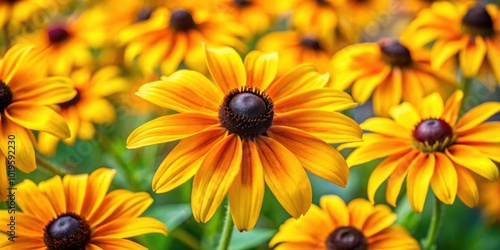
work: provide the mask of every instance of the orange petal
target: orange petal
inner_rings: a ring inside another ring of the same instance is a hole
[[[479,194],[476,182],[474,177],[471,172],[467,169],[454,163],[457,174],[457,178],[458,184],[457,194],[460,199],[463,203],[469,207],[474,207],[478,204],[479,198]]]
[[[17,72],[18,68],[21,66],[27,55],[31,50],[32,46],[20,45],[14,45],[6,52],[2,60],[2,64],[0,64],[0,77],[5,83],[9,84],[11,80]],[[13,83],[10,89],[14,92],[15,86]]]
[[[468,145],[474,148],[479,151],[486,156],[494,161],[499,162],[500,162],[500,154],[497,153],[500,152],[500,143],[469,143]]]
[[[424,95],[424,91],[422,87],[422,84],[417,73],[415,69],[411,68],[410,68],[403,70],[403,91],[402,96],[403,94],[403,100],[408,102],[412,104],[413,105],[418,105],[420,101],[423,97]]]
[[[365,237],[369,238],[374,235],[379,233],[383,230],[390,227],[396,220],[397,216],[389,207],[385,205],[379,204],[374,207],[370,215],[366,219],[363,225],[362,231]]]
[[[491,181],[494,181],[498,179],[499,173],[498,169],[494,163],[485,155],[471,146],[456,144],[458,145],[453,145],[445,150],[447,156],[454,162],[478,174]]]
[[[116,219],[104,225],[97,227],[92,233],[92,241],[99,241],[107,237],[112,238],[128,238],[150,233],[158,233],[166,235],[167,233],[167,229],[165,225],[161,222],[153,218],[145,217],[141,217],[137,218],[122,218]]]
[[[178,32],[172,36],[174,41],[171,48],[170,47],[169,52],[166,56],[161,62],[160,67],[163,74],[168,75],[172,73],[179,68],[180,63],[182,62],[185,57],[188,50],[188,38],[185,32]]]
[[[463,92],[460,90],[456,90],[448,99],[445,104],[444,110],[441,119],[445,120],[451,127],[455,126],[463,96]]]
[[[23,212],[34,216],[43,222],[47,223],[51,221],[59,215],[56,212],[56,211],[47,197],[40,191],[35,183],[30,180],[25,180],[17,186],[17,190],[15,200],[19,208],[23,209]]]
[[[57,215],[62,214],[66,212],[66,208],[67,206],[65,197],[66,197],[64,189],[62,183],[61,177],[57,175],[47,180],[40,182],[38,185],[39,190],[46,196],[51,203],[54,208]]]
[[[63,184],[66,201],[66,212],[72,212],[77,214],[81,214],[81,211],[84,204],[86,194],[88,179],[88,174],[82,174],[80,175],[68,175],[64,176],[63,180]]]
[[[364,199],[358,198],[357,198],[353,200],[347,205],[349,211],[350,217],[350,221],[349,226],[352,226],[358,229],[358,230],[362,230],[367,218],[368,218],[373,211],[374,208],[372,204],[368,201]]]
[[[323,88],[321,89],[315,89],[297,93],[288,96],[284,98],[274,102],[274,109],[276,113],[283,113],[296,110],[303,109],[309,109],[311,108],[329,111],[340,111],[351,108],[355,107],[358,103],[353,102],[351,96],[345,92],[339,90]]]
[[[320,199],[320,205],[323,211],[325,211],[329,216],[332,223],[332,228],[346,226],[350,225],[350,220],[349,211],[344,201],[339,197],[335,195],[323,195]]]
[[[487,51],[486,44],[482,36],[478,35],[468,42],[466,46],[462,48],[459,54],[459,59],[462,72],[465,77],[471,77],[476,76],[484,60]]]
[[[486,54],[486,56],[494,74],[497,81],[498,83],[500,80],[500,61],[498,61],[496,56],[494,55],[499,55],[500,53],[500,43],[498,38],[496,39],[486,39],[487,49],[488,50]]]
[[[397,198],[400,192],[403,183],[408,173],[410,167],[416,159],[415,158],[420,155],[420,150],[413,150],[405,155],[398,164],[389,178],[386,191],[386,196],[387,202],[391,205],[395,207],[396,205]]]
[[[110,185],[117,170],[104,168],[99,168],[93,172],[89,175],[88,184],[85,198],[84,202],[85,206],[82,208],[81,215],[87,217],[91,216],[96,210],[100,209],[100,206],[106,195]]]
[[[214,145],[207,154],[194,178],[193,183],[192,195],[191,195],[193,215],[196,221],[206,223],[213,215],[225,197],[233,182],[240,170],[242,162],[242,143],[240,138],[236,134],[231,134]]]
[[[293,217],[297,218],[306,213],[311,205],[312,199],[312,188],[308,177],[300,162],[294,154],[274,139],[267,137],[258,137],[256,141],[260,158],[262,163],[266,183],[274,195],[287,212]]]
[[[258,153],[257,147],[253,141],[247,139],[243,139],[243,156],[240,170],[231,187],[229,190],[229,199],[231,212],[236,228],[241,231],[245,230],[250,231],[256,224],[260,213],[265,191],[264,176],[261,162]]]
[[[217,47],[219,48],[205,46],[206,57],[207,61],[208,68],[213,78],[223,93],[229,93],[230,89],[238,88],[241,86],[245,86],[247,78],[246,71],[243,63],[240,57],[236,51],[232,48],[228,47]]]
[[[446,155],[440,152],[435,152],[436,160],[435,164],[436,164],[434,172],[432,177],[431,182],[432,189],[435,195],[444,203],[450,205],[454,203],[456,196],[458,184],[457,174],[452,162]]]
[[[438,40],[433,46],[431,50],[431,54],[433,59],[431,62],[433,68],[437,70],[441,69],[444,63],[457,54],[462,49],[467,45],[469,38],[464,36],[459,40]]]
[[[411,146],[407,140],[403,140],[399,138],[394,138],[383,136],[373,140],[365,140],[361,146],[350,153],[347,159],[346,158],[348,166],[353,166],[365,163],[377,159],[382,158],[393,155],[401,155],[406,153],[411,150]]]
[[[387,249],[410,250],[420,250],[421,248],[419,243],[410,235],[406,229],[401,226],[394,225],[388,228],[387,228],[381,232],[368,238],[368,243],[371,249],[379,250],[380,249]]]
[[[424,206],[430,182],[434,172],[435,166],[435,158],[434,154],[429,154],[421,153],[412,163],[409,167],[408,177],[407,181],[407,185],[408,199],[410,204],[414,211],[418,212],[422,211]]]
[[[435,92],[431,94],[422,99],[420,103],[420,112],[422,119],[427,119],[432,118],[436,119],[441,117],[444,109],[443,100],[440,94],[439,94]]]
[[[378,86],[373,95],[373,107],[375,114],[382,116],[388,117],[390,108],[400,103],[403,95],[402,78],[402,74],[400,68],[394,68],[391,77],[389,77],[382,83]]]
[[[128,249],[141,250],[147,250],[147,248],[137,243],[130,240],[118,238],[110,237],[100,237],[96,239],[92,237],[91,240],[86,246],[85,250],[94,250],[94,249],[94,248],[89,249],[89,245],[91,245],[91,244],[96,247],[95,249],[118,249],[117,250],[121,249],[124,250]]]
[[[391,78],[391,67],[383,67],[380,71],[374,72],[374,75],[365,76],[355,81],[352,88],[352,95],[355,100],[361,103],[365,103],[369,98],[372,94],[375,88],[379,87],[388,77]]]
[[[367,194],[370,201],[374,204],[374,197],[376,192],[380,186],[394,171],[400,162],[404,158],[399,155],[395,155],[388,158],[381,162],[373,171],[370,176],[368,183],[368,189]]]
[[[15,217],[15,230],[16,236],[21,237],[39,237],[43,242],[43,236],[44,232],[43,230],[47,225],[51,221],[41,221],[40,218],[33,214],[30,214],[19,211],[14,212],[7,210],[0,210],[0,213],[8,214],[10,216],[0,216],[0,221],[1,225],[7,225],[11,223],[10,218],[11,216]],[[10,229],[8,226],[3,226],[1,230],[5,233]],[[16,243],[23,241],[16,240]],[[1,245],[2,243],[0,243],[0,247],[2,250]],[[3,238],[6,235],[2,235]]]
[[[497,136],[500,129],[500,122],[488,122],[474,127],[460,133],[459,133],[455,143],[460,144],[465,143],[463,144],[476,143],[496,143],[500,142],[500,138]]]
[[[2,116],[1,122],[0,133],[0,141],[5,143],[0,143],[0,148],[5,156],[8,157],[8,145],[12,146],[13,145],[6,142],[13,141],[9,139],[9,137],[15,136],[15,167],[20,170],[26,173],[32,172],[36,169],[35,156],[33,145],[31,141],[30,137],[34,137],[33,136],[32,132],[24,128],[17,124]]]
[[[41,81],[32,83],[32,85],[16,90],[13,100],[15,102],[30,102],[43,105],[52,104],[56,104],[65,102],[70,100],[77,94],[73,87],[69,79],[65,77],[51,77],[49,78],[45,78]]]
[[[267,54],[259,51],[250,51],[246,56],[244,60],[244,64],[246,69],[247,75],[246,85],[255,87],[261,90],[265,90],[274,79],[275,79],[278,68],[278,53],[271,53]]]
[[[487,102],[479,105],[473,108],[463,115],[457,123],[456,126],[456,130],[459,134],[464,131],[475,127],[482,123],[492,116],[499,112],[500,112],[500,102]]]

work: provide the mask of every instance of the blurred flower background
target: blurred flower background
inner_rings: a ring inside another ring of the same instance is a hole
[[[55,209],[47,213],[34,197],[20,191],[17,196],[18,236],[38,229],[23,229],[22,214],[79,213],[60,208],[56,193],[70,192],[75,176],[107,176],[103,186],[92,184],[73,187],[80,196],[99,200],[123,192],[143,197],[133,215],[153,218],[156,229],[141,228],[129,233],[114,230],[116,226],[90,229],[127,239],[125,246],[142,246],[149,249],[216,249],[223,231],[228,195],[233,209],[247,197],[234,198],[227,182],[213,195],[199,186],[216,189],[218,184],[209,185],[211,172],[199,167],[209,146],[194,144],[200,160],[174,174],[165,172],[171,157],[182,159],[184,152],[177,151],[195,138],[187,136],[209,129],[220,132],[218,108],[236,86],[260,87],[261,99],[274,101],[274,123],[251,135],[228,131],[241,137],[232,144],[245,144],[240,160],[258,151],[254,144],[259,137],[274,138],[285,146],[283,152],[308,172],[292,182],[276,183],[280,178],[257,181],[263,193],[254,190],[250,216],[236,222],[243,233],[234,228],[228,249],[332,249],[334,232],[360,236],[359,249],[418,249],[417,241],[427,250],[435,243],[436,249],[500,249],[500,182],[496,181],[500,159],[500,80],[500,1],[348,0],[206,0],[144,0],[128,1],[106,0],[0,0],[0,179],[0,222],[0,246],[29,249],[19,238],[9,242],[10,198],[7,187],[17,185],[46,194]],[[209,109],[212,116],[206,125],[188,126],[189,121],[151,125],[136,146],[127,148],[127,138],[136,136],[142,125],[155,120],[191,112],[196,115]],[[192,215],[193,202],[204,199],[213,202],[209,216]],[[285,185],[296,182],[312,188],[292,187],[306,194],[300,207],[294,207],[294,199]],[[31,235],[43,250],[43,228]],[[439,125],[438,131],[427,127],[414,131],[427,120]],[[104,242],[104,249],[113,249],[113,240],[97,241],[91,239],[89,245]],[[360,131],[358,123],[366,133],[362,136],[366,143],[354,140],[352,135]],[[429,228],[437,228],[435,242],[428,243]],[[231,53],[208,53],[209,48],[229,48]],[[234,158],[229,149],[218,154],[219,159]],[[328,170],[344,174],[339,180],[325,174]],[[322,146],[317,152],[302,147],[308,143]],[[112,205],[107,200],[102,206],[92,203],[98,210]],[[178,126],[177,134],[161,126]],[[232,172],[245,182],[244,171]],[[55,181],[61,190],[50,192]],[[191,178],[197,170],[205,176]],[[220,140],[232,137],[221,132]],[[240,165],[256,167],[249,161]],[[297,219],[310,206],[309,213]],[[168,233],[160,226],[159,221],[168,228]],[[433,223],[437,213],[441,222]],[[326,151],[335,156],[324,157]],[[321,161],[336,158],[335,162]]]

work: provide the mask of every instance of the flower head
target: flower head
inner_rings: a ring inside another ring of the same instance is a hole
[[[374,250],[383,249],[388,250],[395,249],[400,250],[421,249],[418,243],[402,226],[393,225],[397,218],[387,205],[372,205],[369,201],[359,198],[351,201],[347,206],[340,197],[333,195],[327,195],[320,198],[320,207],[313,204],[308,213],[298,219],[289,219],[281,226],[278,232],[270,241],[269,246],[277,250],[288,249],[319,250],[317,249],[330,250],[347,249],[368,250],[366,249]]]
[[[264,0],[215,0],[214,4],[219,12],[229,16],[228,17],[227,22],[232,21],[237,22],[248,28],[249,33],[252,35],[256,35],[265,31],[270,28],[274,20],[274,11],[269,3]]]
[[[6,159],[9,155],[8,144],[9,138],[15,137],[15,156],[16,167],[22,171],[28,173],[36,169],[34,146],[37,146],[32,130],[43,131],[62,139],[70,137],[70,132],[66,123],[49,105],[67,101],[74,97],[76,93],[72,88],[68,79],[60,77],[47,77],[43,66],[35,63],[31,47],[16,45],[8,50],[0,63],[0,141],[4,142],[0,147],[0,191],[0,200],[5,200],[7,193]]]
[[[312,198],[311,186],[305,170],[341,186],[345,186],[348,178],[348,170],[342,155],[327,143],[335,143],[360,140],[361,130],[353,120],[337,112],[355,106],[348,94],[334,89],[323,88],[328,81],[328,74],[319,74],[311,64],[300,65],[276,79],[278,61],[276,53],[266,54],[256,51],[249,52],[243,63],[235,50],[228,47],[206,49],[207,64],[216,85],[199,73],[187,70],[180,70],[158,81],[143,85],[136,94],[162,107],[174,110],[180,113],[158,118],[141,126],[131,133],[127,141],[127,148],[133,148],[183,139],[172,151],[161,164],[153,179],[153,189],[157,192],[166,192],[182,184],[194,176],[192,195],[192,206],[195,219],[202,222],[208,222],[228,192],[232,215],[238,230],[251,230],[256,223],[260,212],[266,183],[286,211],[296,218],[308,211]]]
[[[67,175],[63,178],[56,176],[37,185],[30,180],[25,180],[16,186],[16,202],[21,211],[16,211],[16,226],[20,229],[16,233],[17,238],[15,242],[4,240],[0,244],[1,249],[108,249],[119,247],[126,249],[145,249],[140,245],[124,238],[132,237],[149,233],[159,233],[166,234],[167,230],[164,224],[153,218],[139,216],[152,204],[153,200],[146,192],[134,193],[127,190],[120,189],[107,193],[115,172],[114,170],[101,168],[88,175]],[[4,209],[0,216],[0,223],[9,224],[10,214]],[[0,231],[7,233],[7,229],[3,226]]]
[[[346,145],[346,147],[359,146],[348,156],[347,161],[350,167],[376,159],[386,157],[371,174],[368,185],[368,197],[372,202],[376,191],[384,181],[388,179],[386,197],[389,203],[394,206],[404,180],[407,177],[407,189],[409,202],[413,209],[419,212],[423,209],[429,186],[431,186],[437,198],[446,204],[453,204],[457,195],[467,206],[472,207],[478,204],[478,192],[476,182],[472,174],[475,173],[491,181],[497,180],[499,173],[494,161],[500,162],[498,155],[500,148],[500,140],[496,133],[500,128],[500,122],[483,122],[493,115],[500,111],[500,102],[490,102],[484,103],[472,109],[457,120],[463,93],[458,89],[444,105],[440,95],[435,93],[424,98],[419,105],[414,106],[406,102],[393,108],[390,113],[392,118],[370,118],[361,124],[362,129],[372,132],[363,135],[364,142],[357,145]]]

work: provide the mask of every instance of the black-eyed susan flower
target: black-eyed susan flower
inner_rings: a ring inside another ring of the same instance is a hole
[[[58,104],[57,110],[67,123],[72,136],[62,141],[69,145],[73,145],[76,139],[89,140],[93,138],[95,133],[94,124],[109,124],[114,122],[116,116],[113,105],[105,98],[111,95],[124,91],[128,85],[127,81],[120,76],[120,69],[115,66],[106,66],[93,73],[88,67],[73,71],[70,77],[77,94],[70,100],[66,102]],[[48,133],[39,133],[38,140],[40,147],[39,152],[49,155],[54,154],[60,139]]]
[[[251,35],[256,35],[261,33],[265,31],[270,28],[274,21],[274,11],[270,4],[264,0],[215,0],[213,4],[218,12],[223,14],[228,15],[228,22],[232,21],[237,22],[241,24],[247,28]]]
[[[344,90],[352,86],[352,96],[358,103],[364,103],[372,97],[374,113],[379,116],[388,116],[391,107],[405,101],[415,104],[419,102],[421,98],[435,91],[446,97],[445,87],[455,84],[453,74],[443,71],[436,71],[431,68],[429,53],[422,49],[412,47],[401,41],[390,38],[384,38],[374,43],[362,43],[349,46],[337,52],[331,59],[332,87]]]
[[[34,147],[37,143],[31,130],[44,131],[62,139],[70,137],[70,132],[63,118],[47,106],[67,101],[74,97],[76,93],[73,89],[69,80],[61,77],[47,77],[42,65],[36,64],[30,47],[16,45],[7,51],[0,63],[0,139],[1,143],[0,148],[0,200],[5,200],[8,184],[6,170],[7,156],[12,155],[9,159],[16,168],[24,172],[28,173],[36,169]],[[14,149],[8,149],[8,140],[14,140]]]
[[[384,10],[388,12],[389,0],[365,0],[361,1],[357,0],[344,0],[345,2],[342,6],[341,10],[339,11],[339,15],[343,16],[347,20],[356,28],[360,28],[364,27],[371,22],[376,20],[379,15],[383,14]]]
[[[22,210],[15,213],[17,234],[14,242],[6,240],[4,234],[0,243],[0,247],[5,250],[12,249],[61,249],[146,249],[141,245],[125,238],[151,233],[167,234],[167,229],[164,224],[153,218],[140,216],[154,201],[149,194],[144,192],[135,193],[124,189],[118,189],[108,193],[108,189],[116,171],[101,167],[89,175],[85,174],[77,175],[56,176],[37,185],[30,180],[25,180],[16,186],[16,204]],[[7,225],[10,221],[10,214],[5,210],[0,210],[0,223]],[[0,232],[7,233],[6,227],[1,227]]]
[[[485,6],[479,5],[464,5],[454,4],[447,2],[438,2],[433,4],[430,8],[422,11],[417,18],[413,21],[405,32],[411,42],[417,46],[423,46],[432,43],[431,55],[432,57],[432,66],[436,69],[441,69],[444,63],[450,60],[458,59],[463,76],[469,78],[478,75],[481,69],[485,72],[492,72],[498,81],[500,81],[500,61],[497,60],[500,53],[500,13],[497,4],[489,4]]]
[[[137,95],[162,107],[174,110],[180,113],[158,118],[143,125],[132,132],[127,141],[127,148],[134,148],[183,139],[162,162],[153,179],[153,189],[160,193],[170,191],[194,176],[191,203],[194,217],[197,221],[208,222],[228,192],[232,217],[239,230],[252,230],[259,216],[266,183],[277,199],[289,214],[297,218],[309,209],[312,199],[312,190],[306,171],[344,187],[349,173],[344,160],[338,151],[328,144],[346,141],[359,141],[361,133],[359,126],[350,118],[337,112],[355,106],[348,94],[329,88],[323,88],[329,80],[329,73],[319,74],[311,64],[305,64],[298,66],[276,79],[278,60],[276,53],[267,54],[257,51],[249,52],[243,63],[235,49],[227,47],[206,49],[207,65],[216,84],[212,83],[204,76],[194,71],[181,70],[156,82],[146,84],[139,89]]]
[[[270,241],[269,246],[276,250],[300,249],[303,250],[335,250],[339,249],[374,250],[416,250],[420,249],[418,242],[409,234],[405,228],[394,224],[397,218],[396,214],[392,212],[388,206],[380,204],[374,206],[368,200],[357,198],[346,205],[342,199],[334,195],[327,195],[320,198],[320,207],[313,204],[308,213],[298,219],[289,219],[282,224],[278,232]]]
[[[206,68],[204,54],[202,44],[205,42],[209,44],[232,46],[244,50],[244,44],[238,39],[246,35],[245,31],[242,26],[234,22],[226,22],[222,15],[213,15],[208,8],[202,8],[195,3],[179,7],[172,6],[172,8],[159,7],[154,10],[148,20],[134,24],[120,32],[119,40],[126,45],[125,52],[125,61],[129,63],[136,62],[141,69],[148,73],[153,72],[158,66],[163,74],[168,75],[175,71],[182,62],[190,69],[194,69],[202,72],[206,72]]]
[[[424,98],[419,105],[412,105],[406,102],[393,108],[390,113],[392,118],[370,118],[361,124],[362,129],[372,132],[363,135],[364,142],[347,157],[348,166],[354,166],[376,159],[385,158],[371,174],[368,185],[368,197],[373,202],[375,193],[383,182],[388,179],[386,194],[387,201],[394,207],[405,177],[407,181],[407,190],[409,203],[415,211],[419,212],[423,209],[428,190],[430,186],[438,199],[446,204],[453,204],[457,195],[465,205],[472,207],[477,205],[479,195],[473,172],[491,181],[497,180],[499,173],[494,161],[500,162],[500,138],[498,134],[500,123],[496,122],[483,122],[490,117],[500,111],[500,102],[487,102],[475,107],[462,116],[457,123],[457,118],[463,95],[462,91],[458,90],[444,104],[441,95],[434,93]]]

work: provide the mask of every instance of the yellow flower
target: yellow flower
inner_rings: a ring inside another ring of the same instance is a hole
[[[454,86],[455,82],[452,73],[434,71],[431,67],[429,53],[422,49],[411,47],[395,39],[384,38],[374,43],[362,43],[349,46],[337,52],[333,57],[331,63],[332,87],[344,90],[352,86],[352,95],[357,102],[364,103],[373,97],[373,108],[376,115],[381,116],[388,116],[391,107],[405,101],[415,104],[419,102],[421,98],[435,91],[445,96],[444,87],[440,83],[445,83],[449,86]]]
[[[388,206],[380,204],[374,206],[369,201],[359,198],[351,201],[347,206],[340,197],[333,195],[327,195],[320,198],[320,207],[313,204],[307,214],[297,220],[295,219],[289,219],[281,226],[278,232],[270,241],[269,247],[275,246],[275,250],[295,249],[310,250],[348,249],[365,250],[405,250],[420,249],[419,243],[409,234],[405,228],[392,224],[397,220],[397,215],[393,213]]]
[[[483,122],[493,115],[500,111],[500,102],[487,102],[475,107],[465,114],[456,122],[463,95],[462,91],[457,90],[444,105],[440,95],[436,93],[431,94],[423,99],[417,107],[406,102],[390,110],[392,119],[375,117],[370,118],[361,124],[362,129],[371,132],[363,135],[364,142],[357,145],[348,144],[343,147],[360,146],[347,157],[348,166],[353,166],[381,158],[385,158],[371,174],[368,185],[368,197],[372,202],[376,191],[383,182],[388,179],[386,194],[387,201],[394,206],[404,180],[407,176],[407,188],[409,203],[415,211],[419,212],[423,209],[428,189],[430,185],[437,198],[446,204],[453,204],[457,195],[465,205],[472,207],[478,204],[478,195],[477,185],[472,172],[492,181],[497,180],[499,173],[494,161],[500,162],[500,138],[498,134],[500,123],[496,122]]]
[[[407,39],[417,46],[422,46],[432,43],[431,55],[433,68],[440,69],[445,62],[452,60],[457,56],[460,66],[462,72],[465,77],[472,77],[478,75],[482,67],[488,71],[493,73],[498,81],[500,81],[500,63],[497,59],[500,55],[500,14],[498,6],[494,4],[489,4],[486,6],[476,5],[474,6],[453,4],[448,2],[438,2],[433,4],[430,8],[422,11],[419,15],[409,26],[405,36],[410,37]]]
[[[180,113],[158,118],[143,125],[132,132],[127,141],[127,148],[134,148],[183,139],[162,162],[153,179],[153,190],[162,193],[172,190],[194,176],[191,201],[194,218],[198,221],[208,222],[228,192],[232,216],[238,229],[251,230],[257,222],[261,207],[266,183],[277,199],[289,214],[297,218],[309,209],[312,198],[311,186],[305,170],[341,186],[345,186],[348,178],[348,168],[341,154],[327,143],[360,141],[361,131],[357,123],[345,115],[335,112],[356,106],[347,93],[325,87],[330,75],[317,73],[311,64],[297,66],[276,80],[278,60],[276,53],[267,54],[257,51],[250,52],[243,62],[235,50],[228,47],[206,49],[207,65],[216,84],[211,83],[205,76],[193,71],[181,70],[159,81],[146,84],[140,88],[137,94],[143,98],[164,108],[175,110]]]
[[[6,200],[8,180],[7,179],[6,162],[11,172],[13,166],[24,172],[28,173],[36,169],[34,146],[36,142],[32,130],[43,131],[63,139],[70,136],[70,132],[66,123],[59,115],[47,106],[54,104],[67,101],[74,97],[76,93],[71,87],[70,83],[66,78],[58,77],[47,78],[42,66],[34,63],[31,47],[16,45],[7,51],[4,57],[0,62],[0,139],[1,143],[0,148],[0,200]],[[14,142],[8,144],[9,140]]]
[[[36,249],[141,249],[147,249],[131,240],[123,239],[149,233],[160,233],[166,235],[167,230],[164,224],[153,218],[139,216],[152,204],[153,200],[146,192],[135,193],[124,189],[118,189],[108,193],[107,192],[116,170],[100,168],[91,174],[67,175],[63,178],[56,176],[37,185],[30,180],[25,180],[17,185],[15,200],[17,205],[22,211],[17,211],[13,214],[9,214],[7,210],[0,210],[0,224],[7,225],[12,222],[10,216],[15,216],[15,243],[5,239],[11,234],[6,226],[0,228],[2,232],[7,234],[1,242],[0,247],[5,250]]]
[[[156,8],[151,14],[150,18],[142,22],[137,23],[123,30],[120,34],[119,40],[126,45],[125,54],[125,59],[126,63],[137,63],[144,72],[151,73],[158,65],[163,74],[168,75],[175,71],[182,62],[190,69],[194,69],[202,72],[206,71],[205,61],[202,44],[205,42],[209,44],[226,45],[238,48],[244,50],[244,45],[238,38],[246,34],[244,29],[239,25],[233,22],[227,22],[219,16],[209,12],[209,9],[203,8],[199,8],[194,4],[190,7],[168,9],[163,7]]]
[[[365,26],[371,22],[376,21],[376,18],[381,14],[388,15],[389,0],[365,0],[361,1],[357,0],[345,0],[345,2],[342,6],[341,10],[339,11],[339,15],[344,16],[345,19],[352,23],[355,28],[361,28]],[[385,13],[382,11],[387,11]]]
[[[57,110],[67,123],[72,136],[64,140],[67,145],[73,145],[76,139],[89,140],[93,138],[95,133],[94,123],[99,124],[106,124],[112,123],[115,119],[115,111],[113,106],[105,97],[118,93],[125,90],[128,84],[123,78],[119,77],[120,69],[115,66],[108,66],[100,69],[94,73],[88,68],[84,68],[74,71],[71,75],[72,82],[77,94],[73,99],[63,103],[59,103]],[[53,155],[60,139],[48,133],[39,133],[40,152],[47,155]]]
[[[44,1],[38,0],[2,0],[0,3],[0,27],[3,27],[7,23],[11,24],[9,26],[17,29],[21,27],[23,23],[37,15],[43,10],[47,9],[56,5],[55,1],[51,0]]]
[[[493,182],[479,181],[478,184],[479,192],[481,195],[479,198],[479,206],[484,214],[488,222],[499,223],[500,221],[500,182]]]

